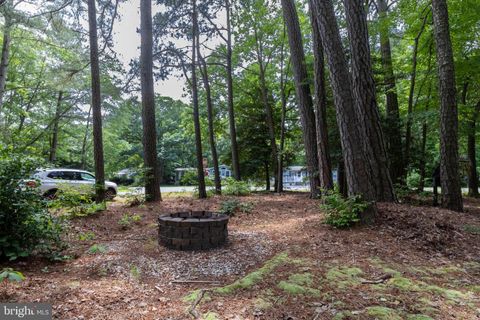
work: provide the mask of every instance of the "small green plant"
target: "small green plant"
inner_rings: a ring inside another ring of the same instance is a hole
[[[4,268],[0,274],[0,282],[20,282],[24,280],[25,280],[25,276],[22,273],[11,268]]]
[[[95,234],[93,232],[89,231],[84,233],[83,232],[79,233],[78,238],[81,241],[89,241],[95,239]]]
[[[321,207],[325,212],[325,223],[336,228],[346,228],[351,226],[360,221],[360,214],[371,205],[367,202],[363,201],[360,196],[349,197],[345,198],[337,191],[328,191],[324,193],[323,200]]]
[[[251,193],[249,185],[245,182],[243,181],[238,181],[232,178],[227,178],[224,183],[224,187],[222,190],[223,195],[245,196],[250,194]]]
[[[132,193],[130,193],[125,196],[126,200],[125,203],[125,207],[134,207],[142,205],[145,203],[145,196],[142,194]]]
[[[107,252],[107,248],[105,246],[97,244],[93,244],[88,250],[88,253],[93,255],[96,254],[101,254]]]
[[[132,264],[130,268],[130,273],[133,278],[138,279],[139,279],[141,274],[140,275],[140,271],[139,269],[136,265]]]
[[[237,199],[230,199],[223,201],[221,204],[220,211],[224,214],[232,216],[237,212],[248,213],[250,213],[253,208],[253,204],[249,202],[241,202]]]
[[[91,195],[91,188],[87,187],[78,189],[67,186],[61,186],[54,200],[49,203],[50,209],[62,216],[68,218],[72,218],[85,217],[106,209],[106,203],[95,203]]]
[[[196,171],[197,170],[190,170],[185,172],[180,180],[180,185],[185,186],[191,186],[198,185],[198,177]]]
[[[421,177],[419,172],[415,170],[411,170],[407,175],[406,180],[406,185],[411,189],[417,189],[420,183]]]
[[[140,222],[142,218],[141,216],[137,214],[125,213],[122,217],[118,222],[122,229],[128,229],[133,221],[133,223],[138,223]]]

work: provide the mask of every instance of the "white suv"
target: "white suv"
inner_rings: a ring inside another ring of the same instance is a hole
[[[82,170],[57,168],[55,169],[39,169],[34,173],[33,178],[40,181],[39,189],[42,195],[51,199],[55,198],[57,191],[63,188],[71,188],[79,191],[80,192],[85,192],[85,191],[94,193],[95,176],[91,173]],[[109,181],[105,181],[105,195],[106,199],[113,199],[117,193],[117,184]]]

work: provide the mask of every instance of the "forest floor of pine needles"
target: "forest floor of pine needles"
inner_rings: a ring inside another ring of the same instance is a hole
[[[185,210],[218,210],[227,197],[213,197],[206,200],[197,200],[190,197],[170,197],[157,204],[128,208],[120,201],[110,203],[108,210],[86,218],[72,220],[66,240],[70,245],[67,254],[73,258],[56,264],[39,258],[7,264],[26,275],[25,281],[0,287],[1,302],[52,302],[55,319],[148,319],[175,320],[193,319],[193,313],[200,319],[261,319],[272,320],[303,319],[480,319],[480,200],[466,199],[464,214],[424,205],[418,200],[415,205],[379,203],[379,220],[375,225],[344,230],[336,230],[324,224],[318,200],[309,199],[306,193],[288,193],[280,195],[259,193],[237,199],[252,204],[251,213],[238,213],[229,221],[229,244],[223,248],[199,252],[171,251],[157,244],[157,218],[159,214]],[[122,226],[118,222],[126,215],[140,215],[142,220]],[[177,281],[213,281],[202,283],[177,283]]]

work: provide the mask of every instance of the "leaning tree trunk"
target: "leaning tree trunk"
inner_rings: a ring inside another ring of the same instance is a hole
[[[316,139],[317,135],[315,125],[315,115],[313,109],[313,104],[307,71],[306,71],[304,50],[300,26],[297,12],[295,6],[294,0],[282,0],[281,3],[289,40],[290,51],[296,91],[296,95],[303,132],[303,138],[305,151],[307,170],[310,180],[310,196],[315,197],[319,195],[321,185],[318,174],[319,164],[317,150],[317,143]],[[328,166],[322,163],[321,169],[329,170]]]
[[[314,12],[318,20],[319,28],[322,42],[327,60],[330,73],[330,81],[332,88],[336,107],[337,121],[340,133],[342,151],[344,159],[345,171],[348,188],[348,194],[352,196],[357,195],[362,196],[364,200],[371,201],[375,201],[375,191],[368,163],[363,149],[359,141],[363,141],[367,139],[364,135],[364,130],[359,130],[358,123],[353,100],[353,94],[351,88],[351,81],[346,58],[344,52],[336,19],[333,5],[331,0],[314,0]],[[375,205],[371,205],[370,209],[362,213],[361,218],[364,223],[370,223],[375,219],[376,211]]]
[[[449,209],[457,211],[463,211],[463,204],[459,174],[458,137],[458,115],[456,99],[455,76],[452,46],[450,37],[447,4],[446,0],[432,0],[432,9],[434,25],[434,35],[436,46],[437,62],[438,66],[439,90],[441,100],[440,119],[440,168],[442,195],[442,206]]]
[[[56,156],[58,143],[58,134],[60,115],[61,114],[60,110],[63,97],[63,91],[59,91],[58,94],[57,102],[55,112],[55,118],[52,130],[52,138],[50,151],[49,158],[49,162],[53,164],[56,160]]]
[[[226,9],[227,41],[226,45],[227,47],[226,66],[227,80],[227,99],[228,111],[229,125],[231,145],[233,177],[237,180],[241,179],[239,160],[237,139],[235,117],[234,107],[233,86],[233,75],[232,58],[233,54],[232,45],[232,34],[231,11],[231,7],[230,0],[226,0],[225,5]]]
[[[145,196],[147,201],[161,201],[161,195],[158,171],[156,138],[155,101],[154,94],[153,71],[153,46],[152,23],[152,9],[151,0],[141,0],[140,6],[141,12],[141,56],[140,60],[141,66],[142,107],[143,140],[145,175]]]
[[[198,36],[197,39],[197,46],[198,56],[201,66],[201,72],[205,90],[206,96],[207,111],[208,125],[209,132],[208,133],[214,171],[214,175],[215,191],[217,194],[221,194],[221,183],[219,166],[215,138],[214,125],[213,104],[211,96],[211,90],[209,81],[207,64],[205,60],[202,56],[200,50]]]
[[[193,116],[195,136],[196,153],[197,163],[198,189],[200,199],[208,198],[207,197],[205,182],[205,177],[203,165],[203,157],[201,137],[201,132],[199,114],[199,109],[198,94],[196,70],[196,50],[197,46],[196,42],[197,38],[198,28],[196,0],[192,0],[192,49],[191,80],[193,108]]]
[[[90,49],[91,82],[91,100],[92,108],[93,130],[94,159],[95,169],[95,182],[96,202],[100,203],[104,201],[105,195],[104,161],[103,148],[102,125],[101,103],[100,80],[99,58],[98,47],[96,12],[96,7],[95,0],[88,0],[89,31]]]
[[[388,148],[387,149],[390,162],[390,172],[393,183],[399,183],[406,173],[406,166],[409,164],[403,159],[402,140],[401,125],[398,100],[396,86],[395,74],[394,76],[390,40],[389,27],[387,22],[388,18],[388,8],[386,0],[377,0],[377,6],[381,28],[379,29],[380,37],[380,44],[383,68],[384,80],[384,87],[386,98],[386,132]]]
[[[283,33],[281,49],[280,56],[280,87],[281,109],[280,134],[280,139],[278,156],[277,171],[277,187],[275,191],[279,193],[283,192],[283,171],[284,159],[285,135],[286,129],[285,125],[286,121],[287,97],[286,90],[286,75],[288,71],[285,65],[285,39],[286,35],[285,24],[283,27]]]
[[[360,129],[364,131],[364,135],[368,140],[358,142],[362,144],[368,159],[376,192],[376,200],[381,201],[395,201],[396,199],[392,181],[389,172],[387,155],[376,98],[376,91],[371,64],[367,20],[364,4],[362,0],[344,0],[351,55],[353,95]]]
[[[325,66],[324,57],[320,34],[317,21],[312,9],[313,5],[312,0],[309,1],[310,11],[310,19],[312,26],[312,40],[314,60],[314,85],[315,99],[314,103],[315,113],[316,135],[317,143],[317,152],[318,156],[320,185],[323,190],[333,189],[334,185],[332,176],[331,163],[329,151],[327,117],[326,113],[327,109],[327,104],[325,78]]]

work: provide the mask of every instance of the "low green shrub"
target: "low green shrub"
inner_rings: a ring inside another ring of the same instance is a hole
[[[105,246],[97,244],[93,244],[88,250],[88,253],[93,255],[96,254],[100,253],[101,254],[107,252],[107,248]]]
[[[11,149],[0,152],[0,259],[7,258],[11,260],[32,255],[49,255],[56,251],[63,249],[64,244],[60,238],[62,227],[60,221],[49,213],[47,203],[41,196],[37,188],[28,186],[24,181],[29,180],[34,170],[40,166],[38,160],[14,153]]]
[[[246,182],[242,181],[238,181],[232,178],[227,178],[226,180],[225,178],[224,186],[222,190],[222,194],[224,195],[245,196],[250,194],[251,193],[249,185]]]
[[[220,212],[227,215],[233,216],[236,212],[249,213],[250,213],[253,208],[253,204],[250,202],[241,202],[237,199],[230,199],[226,200],[221,203]]]
[[[11,268],[4,268],[0,273],[0,282],[20,282],[24,280],[26,278],[25,277],[22,273]]]
[[[122,217],[118,222],[122,229],[128,229],[133,221],[133,223],[138,223],[140,222],[142,218],[141,216],[137,214],[133,214],[125,213]]]
[[[323,196],[323,204],[321,204],[321,209],[325,210],[325,223],[336,228],[346,228],[351,226],[360,221],[360,214],[371,205],[367,202],[363,201],[360,196],[349,197],[345,198],[337,191],[326,191]]]
[[[412,170],[407,174],[406,181],[406,185],[407,185],[409,189],[417,189],[420,183],[421,177],[420,173],[416,170]]]
[[[50,209],[62,216],[68,218],[72,218],[85,217],[106,209],[106,203],[95,203],[91,195],[86,188],[84,190],[67,186],[63,186],[57,191],[55,199],[49,202]]]

